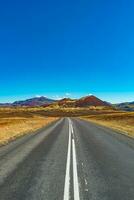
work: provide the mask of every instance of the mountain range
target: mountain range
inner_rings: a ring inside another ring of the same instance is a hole
[[[113,106],[116,107],[118,109],[126,111],[134,111],[134,102],[127,102],[113,105],[109,103],[104,101],[93,95],[89,95],[91,96],[86,96],[79,99],[64,98],[60,100],[49,99],[49,98],[43,96],[39,97],[36,97],[20,101],[16,101],[12,103],[0,103],[0,107],[19,107],[23,106],[32,107],[40,106],[47,107],[56,107],[54,106],[63,107],[74,107],[72,108],[79,107],[88,107],[93,106],[98,107],[96,106],[109,107]]]
[[[45,107],[49,106],[58,105],[60,107],[80,107],[97,106],[110,106],[110,104],[92,95],[90,96],[83,97],[79,99],[64,98],[60,100],[49,99],[49,98],[43,96],[39,97],[32,98],[21,101],[16,101],[12,103],[10,103],[0,104],[0,106],[6,107],[9,106],[28,106],[32,107],[37,106],[41,106]]]
[[[36,97],[20,101],[16,101],[12,103],[1,103],[0,106],[6,107],[9,106],[30,106],[32,107],[37,106],[41,106],[50,104],[56,102],[56,100],[50,99],[46,97],[42,96],[40,97]]]
[[[132,102],[127,102],[116,104],[116,108],[121,109],[119,110],[130,111],[134,111],[134,101]]]

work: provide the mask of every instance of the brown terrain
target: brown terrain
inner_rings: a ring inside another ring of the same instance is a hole
[[[5,144],[8,142],[26,134],[29,134],[34,131],[44,127],[45,126],[54,121],[58,118],[54,117],[46,117],[39,115],[35,113],[31,113],[30,110],[23,108],[0,108],[0,146],[1,144]]]
[[[110,107],[110,104],[107,103],[92,95],[91,96],[87,96],[80,99],[76,101],[76,107],[81,107],[96,106],[106,106]]]

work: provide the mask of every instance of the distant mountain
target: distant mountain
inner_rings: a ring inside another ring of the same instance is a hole
[[[0,104],[0,106],[6,107],[11,106],[39,106],[51,104],[55,102],[56,102],[56,100],[50,99],[46,97],[42,96],[41,97],[37,97],[24,100],[20,101],[16,101],[10,104],[11,103]]]
[[[65,108],[72,107],[70,108],[83,107],[98,106],[106,107],[110,107],[112,106],[108,103],[103,101],[96,97],[92,95],[91,96],[87,96],[79,99],[63,98],[64,99],[58,100],[56,103],[48,105],[52,107],[58,107],[56,106]]]
[[[134,101],[132,102],[128,102],[120,103],[115,105],[118,109],[126,111],[134,111]]]
[[[56,100],[50,99],[46,97],[43,96],[39,97],[32,98],[21,101],[15,101],[14,103],[4,104],[0,104],[1,108],[3,106],[7,107],[10,106],[28,106],[32,107],[36,106],[51,107],[62,107],[66,108],[71,107],[71,108],[80,107],[88,107],[93,106],[98,107],[96,106],[108,107],[112,105],[100,99],[95,96],[92,95],[90,96],[83,97],[79,99],[64,98],[60,100]]]
[[[104,101],[103,101],[95,96],[91,95],[92,96],[87,96],[80,99],[75,102],[76,107],[81,107],[96,106],[110,106],[110,104]]]
[[[29,99],[22,101],[16,101],[11,105],[16,106],[41,106],[46,104],[50,104],[55,102],[55,100],[47,98],[48,97],[40,96],[42,97],[37,97]]]

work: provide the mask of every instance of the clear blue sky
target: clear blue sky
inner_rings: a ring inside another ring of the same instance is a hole
[[[55,0],[11,0],[0,1],[0,101],[12,101],[16,99],[39,95],[49,95],[47,96],[63,95],[67,93],[78,96],[91,93],[110,101],[134,100],[134,11],[133,13],[134,4],[134,0],[114,0],[110,1],[106,0]]]

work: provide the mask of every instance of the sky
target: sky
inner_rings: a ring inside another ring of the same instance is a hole
[[[74,97],[79,97],[84,95],[93,94],[108,101],[113,102],[134,101],[134,11],[133,13],[134,4],[134,0],[114,0],[110,1],[104,0],[44,0],[6,0],[0,2],[0,102],[8,102],[20,99],[23,99],[34,96],[43,95],[53,98],[57,98],[65,96]]]

